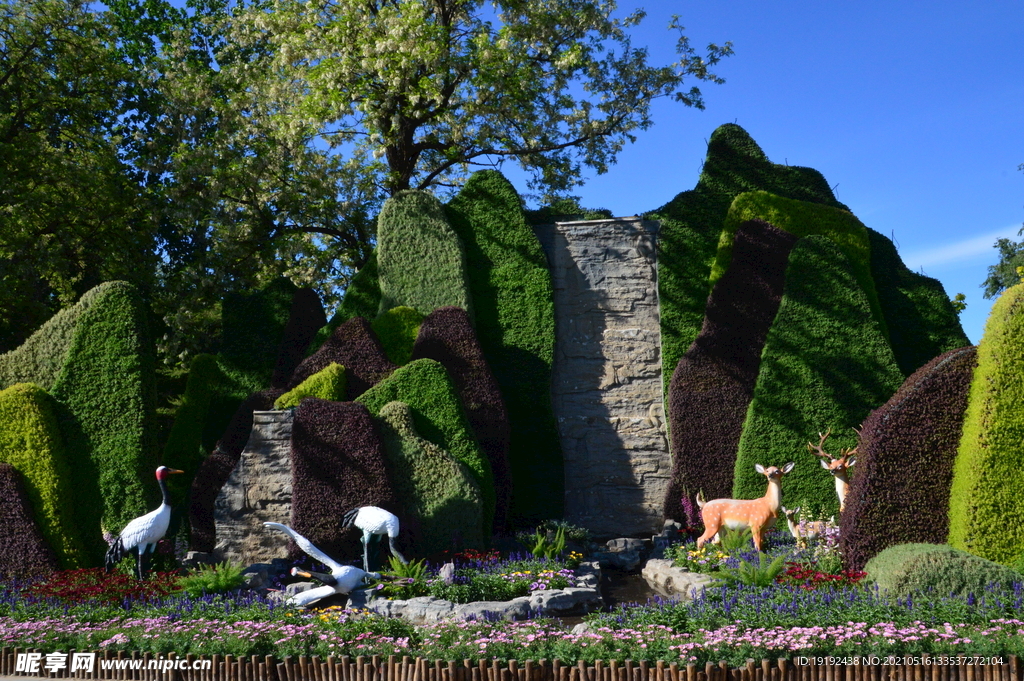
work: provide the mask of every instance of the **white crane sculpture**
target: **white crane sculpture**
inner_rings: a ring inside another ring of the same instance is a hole
[[[136,553],[136,573],[139,580],[144,579],[148,566],[149,555],[154,552],[157,544],[165,535],[170,524],[171,512],[170,500],[165,481],[169,475],[183,473],[183,471],[161,466],[156,469],[156,476],[162,495],[162,504],[153,511],[130,521],[112,543],[105,556],[105,568],[107,573],[111,572],[116,564],[127,554]]]
[[[363,569],[369,571],[368,550],[368,542],[374,536],[387,536],[391,553],[404,564],[409,563],[395,547],[394,540],[399,535],[399,519],[393,514],[376,506],[364,506],[347,511],[343,517],[342,528],[354,526],[362,531],[361,541],[363,545]]]
[[[303,608],[313,602],[335,594],[347,594],[362,585],[367,577],[380,579],[379,573],[371,573],[352,566],[339,564],[305,538],[286,525],[272,522],[263,522],[264,526],[282,531],[294,540],[301,550],[311,557],[328,566],[331,571],[331,575],[304,571],[293,568],[291,572],[293,576],[298,575],[309,578],[315,578],[326,585],[291,596],[287,602]]]

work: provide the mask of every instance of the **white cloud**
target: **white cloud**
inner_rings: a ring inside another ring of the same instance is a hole
[[[985,255],[994,262],[997,256],[993,246],[997,239],[1002,238],[1019,239],[1017,233],[1021,229],[1020,225],[1014,225],[988,234],[945,245],[901,255],[902,260],[912,270],[917,271],[922,267],[926,269],[966,262]]]

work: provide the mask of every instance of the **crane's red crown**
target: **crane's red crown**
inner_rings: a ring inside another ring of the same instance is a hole
[[[170,468],[165,466],[161,466],[156,469],[156,478],[159,480],[164,480],[168,475],[184,473],[184,471],[179,470]]]

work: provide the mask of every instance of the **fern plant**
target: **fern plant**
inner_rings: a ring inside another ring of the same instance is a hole
[[[785,568],[785,562],[788,554],[783,553],[766,565],[766,554],[760,553],[757,565],[741,559],[738,568],[720,568],[716,585],[734,586],[738,583],[748,586],[765,587],[772,585]]]
[[[549,540],[547,533],[538,528],[534,540],[534,545],[530,550],[534,557],[552,559],[557,558],[565,550],[566,538],[566,531],[565,527],[559,527],[555,533],[553,539]]]
[[[382,573],[382,581],[376,588],[381,590],[388,598],[403,600],[428,594],[426,577],[427,573],[427,566],[425,560],[421,559],[403,563],[394,556],[390,556],[390,569]]]
[[[214,593],[227,591],[237,588],[243,584],[243,566],[225,561],[219,564],[204,566],[198,570],[180,578],[177,583],[178,589],[187,593],[191,596],[197,597],[207,593]]]

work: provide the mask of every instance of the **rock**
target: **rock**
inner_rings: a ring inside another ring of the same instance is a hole
[[[438,576],[444,583],[449,584],[454,583],[455,571],[455,567],[454,563],[450,562],[444,564],[439,571]]]
[[[244,581],[250,588],[255,589],[261,588],[267,585],[270,581],[270,575],[274,573],[274,569],[272,565],[264,563],[256,563],[244,569],[242,576]]]
[[[189,551],[182,562],[182,566],[188,569],[196,568],[205,565],[211,565],[215,563],[213,556],[211,553],[197,551]]]
[[[579,565],[575,571],[576,575],[575,586],[578,588],[584,588],[598,590],[599,588],[601,576],[601,567],[599,562],[586,562]]]
[[[562,615],[586,613],[600,608],[603,604],[600,594],[596,589],[588,588],[568,588],[534,591],[529,598],[530,609],[541,613],[546,616],[551,615]]]
[[[519,620],[527,618],[534,609],[532,605],[533,601],[532,597],[520,597],[509,601],[481,601],[460,605],[455,607],[452,614],[456,619],[473,620]]]
[[[593,559],[597,560],[602,568],[609,568],[622,570],[627,572],[636,568],[641,562],[640,550],[630,550],[632,551],[602,552],[598,552],[592,555]]]
[[[620,538],[609,540],[606,544],[608,552],[617,552],[640,551],[645,547],[645,540],[637,538]]]
[[[670,597],[677,597],[682,600],[691,600],[714,580],[709,575],[690,572],[673,566],[671,561],[663,559],[652,559],[647,561],[641,574],[651,588],[661,594]]]
[[[582,622],[577,624],[572,628],[571,633],[574,635],[578,636],[590,633],[591,629],[590,625],[586,622]]]

